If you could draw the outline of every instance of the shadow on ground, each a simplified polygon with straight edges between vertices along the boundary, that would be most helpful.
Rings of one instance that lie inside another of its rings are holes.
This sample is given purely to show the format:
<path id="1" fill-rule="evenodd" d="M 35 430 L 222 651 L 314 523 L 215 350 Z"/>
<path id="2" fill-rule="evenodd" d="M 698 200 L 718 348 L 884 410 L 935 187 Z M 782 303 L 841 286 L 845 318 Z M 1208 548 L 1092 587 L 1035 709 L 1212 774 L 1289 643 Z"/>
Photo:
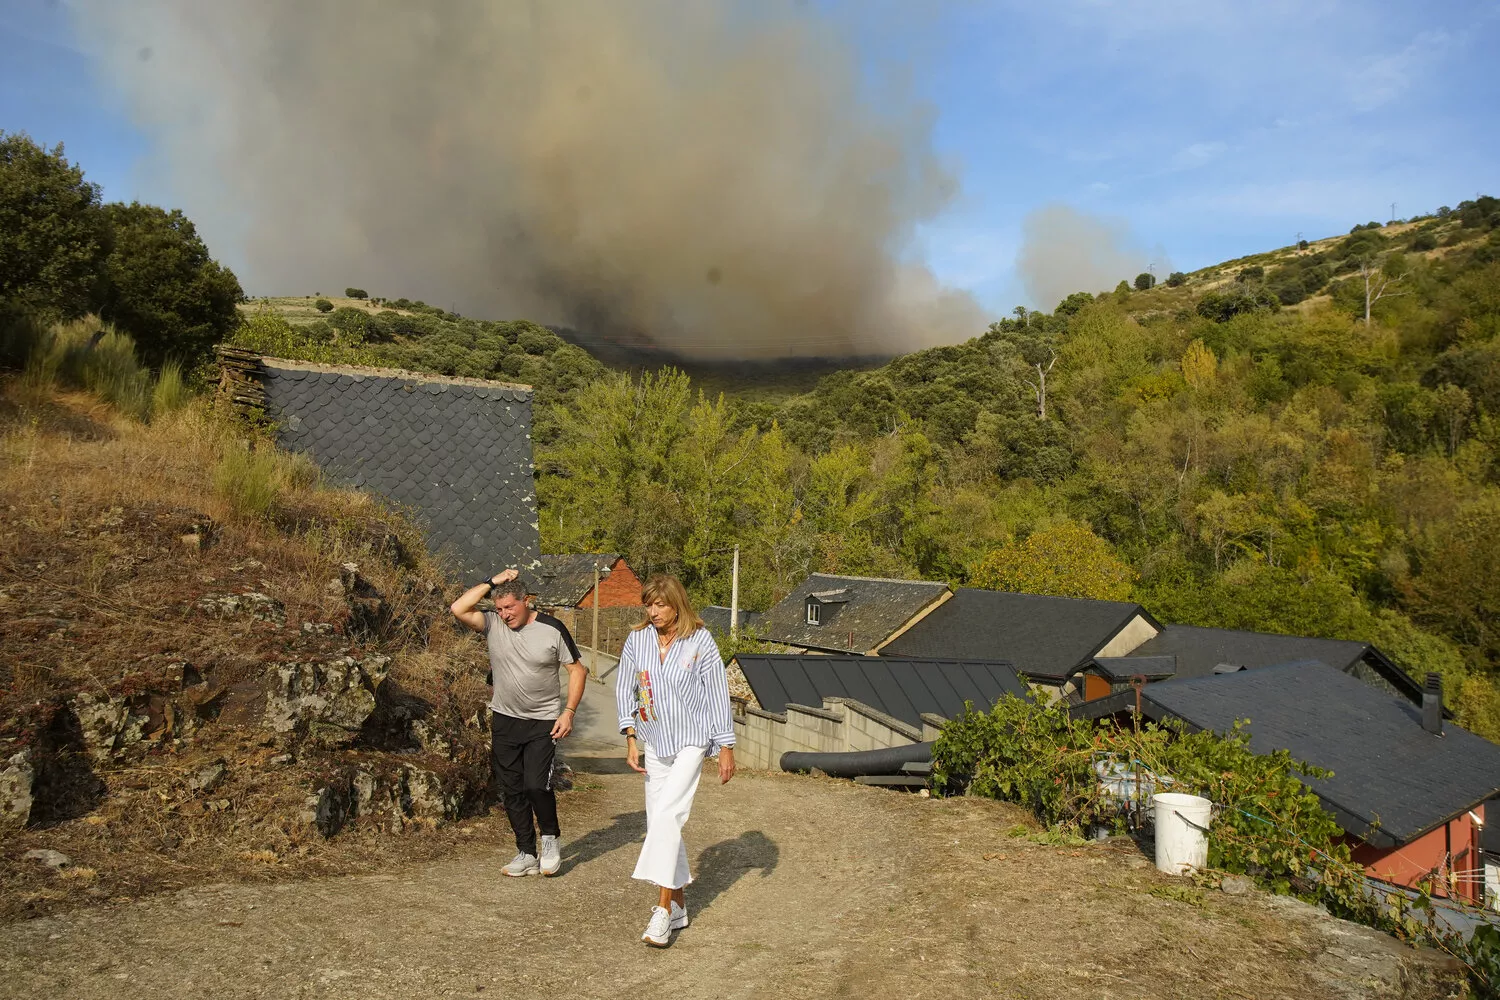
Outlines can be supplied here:
<path id="1" fill-rule="evenodd" d="M 750 869 L 760 869 L 760 878 L 771 876 L 777 866 L 780 852 L 777 844 L 759 830 L 742 832 L 738 837 L 714 844 L 704 849 L 699 855 L 696 867 L 697 877 L 687 888 L 686 893 L 691 909 L 697 911 L 707 908 L 724 892 L 730 888 Z"/>
<path id="2" fill-rule="evenodd" d="M 565 875 L 577 868 L 626 845 L 644 838 L 645 830 L 645 815 L 643 811 L 617 814 L 609 826 L 593 830 L 578 839 L 566 844 L 564 848 L 564 866 L 559 874 Z"/>

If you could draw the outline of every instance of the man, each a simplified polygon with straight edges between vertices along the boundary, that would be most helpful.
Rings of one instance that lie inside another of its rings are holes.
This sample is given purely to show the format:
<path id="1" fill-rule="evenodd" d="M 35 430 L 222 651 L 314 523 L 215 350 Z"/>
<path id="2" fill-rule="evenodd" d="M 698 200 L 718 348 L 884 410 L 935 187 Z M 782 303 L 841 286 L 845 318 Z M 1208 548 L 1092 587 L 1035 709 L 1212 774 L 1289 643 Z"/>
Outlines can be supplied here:
<path id="1" fill-rule="evenodd" d="M 515 834 L 518 855 L 501 870 L 508 876 L 554 875 L 560 868 L 560 834 L 555 795 L 551 786 L 556 741 L 569 735 L 588 678 L 571 635 L 559 620 L 531 609 L 517 570 L 508 569 L 467 590 L 449 609 L 459 621 L 486 636 L 492 679 L 492 769 Z M 568 668 L 568 687 L 565 706 L 559 698 L 558 667 Z M 493 593 L 495 611 L 479 612 L 478 601 Z M 540 852 L 537 843 L 538 827 L 541 835 Z"/>

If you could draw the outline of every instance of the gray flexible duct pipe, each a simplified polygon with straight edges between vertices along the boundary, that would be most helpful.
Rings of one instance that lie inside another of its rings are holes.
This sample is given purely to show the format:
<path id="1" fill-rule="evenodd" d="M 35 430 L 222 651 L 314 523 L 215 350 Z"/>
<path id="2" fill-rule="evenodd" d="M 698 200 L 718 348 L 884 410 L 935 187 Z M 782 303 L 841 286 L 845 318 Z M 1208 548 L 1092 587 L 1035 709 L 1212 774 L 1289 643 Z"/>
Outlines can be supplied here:
<path id="1" fill-rule="evenodd" d="M 789 751 L 780 757 L 780 769 L 790 772 L 804 772 L 816 769 L 832 777 L 851 778 L 869 775 L 888 775 L 898 773 L 903 764 L 930 761 L 933 741 L 866 751 L 828 753 Z"/>

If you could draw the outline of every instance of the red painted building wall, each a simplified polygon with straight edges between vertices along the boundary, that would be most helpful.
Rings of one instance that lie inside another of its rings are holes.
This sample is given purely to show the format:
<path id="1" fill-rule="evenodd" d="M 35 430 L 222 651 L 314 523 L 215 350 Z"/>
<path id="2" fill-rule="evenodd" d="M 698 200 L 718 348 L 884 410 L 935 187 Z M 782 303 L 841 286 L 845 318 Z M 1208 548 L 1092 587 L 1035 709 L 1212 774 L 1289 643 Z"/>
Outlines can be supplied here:
<path id="1" fill-rule="evenodd" d="M 599 604 L 600 608 L 615 607 L 639 607 L 641 603 L 642 582 L 630 568 L 623 559 L 619 559 L 613 565 L 607 575 L 602 576 L 599 588 Z M 595 594 L 592 588 L 578 604 L 578 608 L 593 608 Z"/>
<path id="2" fill-rule="evenodd" d="M 1351 851 L 1353 860 L 1364 866 L 1368 876 L 1398 885 L 1413 886 L 1434 871 L 1439 873 L 1433 884 L 1435 893 L 1479 903 L 1483 902 L 1483 861 L 1479 851 L 1479 828 L 1467 812 L 1413 841 L 1395 849 L 1382 849 L 1358 842 L 1353 843 Z M 1482 820 L 1488 820 L 1481 805 L 1472 810 Z"/>

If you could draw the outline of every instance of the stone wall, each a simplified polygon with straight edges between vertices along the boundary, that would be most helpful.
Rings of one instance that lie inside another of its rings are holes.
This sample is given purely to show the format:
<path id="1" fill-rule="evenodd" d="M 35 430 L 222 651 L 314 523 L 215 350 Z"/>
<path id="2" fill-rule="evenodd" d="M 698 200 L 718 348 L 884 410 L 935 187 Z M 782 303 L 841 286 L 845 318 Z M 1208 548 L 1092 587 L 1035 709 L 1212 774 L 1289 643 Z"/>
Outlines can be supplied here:
<path id="1" fill-rule="evenodd" d="M 859 701 L 843 698 L 829 698 L 819 707 L 788 704 L 784 713 L 777 714 L 737 701 L 735 706 L 736 764 L 748 768 L 777 769 L 783 753 L 790 751 L 833 752 L 861 751 L 906 745 L 934 738 L 938 728 L 946 720 L 934 715 L 924 715 L 922 728 L 914 727 Z"/>

